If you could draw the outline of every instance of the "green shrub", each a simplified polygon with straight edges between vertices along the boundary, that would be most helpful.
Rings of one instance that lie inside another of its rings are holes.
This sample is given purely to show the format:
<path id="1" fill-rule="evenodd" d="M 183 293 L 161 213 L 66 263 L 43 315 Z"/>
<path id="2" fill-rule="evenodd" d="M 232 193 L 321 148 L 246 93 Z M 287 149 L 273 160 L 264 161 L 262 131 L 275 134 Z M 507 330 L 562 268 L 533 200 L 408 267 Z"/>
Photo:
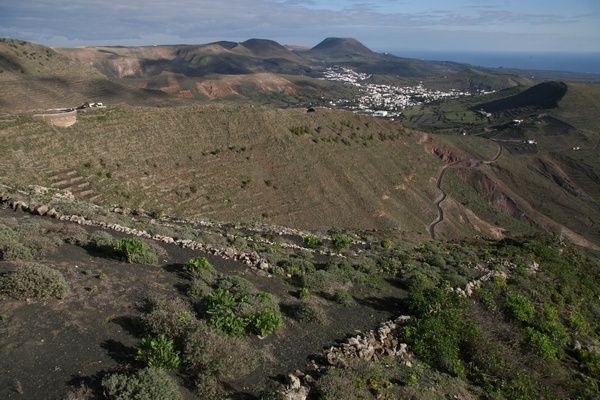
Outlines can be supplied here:
<path id="1" fill-rule="evenodd" d="M 548 336 L 532 327 L 525 327 L 523 331 L 525 346 L 536 353 L 550 359 L 556 359 L 556 350 Z"/>
<path id="2" fill-rule="evenodd" d="M 394 385 L 391 381 L 395 368 L 384 368 L 376 362 L 358 361 L 352 363 L 346 368 L 329 368 L 317 382 L 316 387 L 320 399 L 326 400 L 345 399 L 361 400 L 401 398 L 397 394 L 392 392 Z"/>
<path id="3" fill-rule="evenodd" d="M 574 311 L 576 312 L 572 312 L 569 318 L 569 324 L 571 328 L 575 331 L 575 333 L 581 334 L 587 332 L 587 325 L 584 317 L 581 313 Z"/>
<path id="4" fill-rule="evenodd" d="M 432 366 L 450 374 L 461 377 L 465 375 L 465 362 L 462 358 L 462 349 L 466 347 L 469 342 L 474 341 L 478 334 L 475 324 L 467 319 L 464 314 L 468 309 L 469 304 L 465 298 L 453 292 L 448 292 L 445 287 L 435 287 L 421 290 L 415 288 L 411 289 L 407 304 L 416 317 L 408 321 L 402 328 L 403 338 L 410 345 L 417 356 Z"/>
<path id="5" fill-rule="evenodd" d="M 595 379 L 600 380 L 600 353 L 594 350 L 590 350 L 583 348 L 576 352 L 577 357 L 581 363 L 581 365 L 587 374 Z"/>
<path id="6" fill-rule="evenodd" d="M 277 266 L 282 268 L 286 274 L 294 276 L 301 276 L 308 273 L 314 272 L 316 269 L 314 265 L 311 261 L 305 259 L 299 258 L 287 258 L 277 262 Z"/>
<path id="7" fill-rule="evenodd" d="M 113 236 L 106 232 L 102 231 L 96 231 L 91 234 L 88 240 L 87 247 L 91 249 L 108 255 L 113 255 L 114 251 L 116 240 Z"/>
<path id="8" fill-rule="evenodd" d="M 218 288 L 206 296 L 204 300 L 206 314 L 208 315 L 210 324 L 222 332 L 235 336 L 242 337 L 248 324 L 247 320 L 239 316 L 234 312 L 234 308 L 241 302 L 245 301 L 244 298 L 237 297 L 227 289 Z"/>
<path id="9" fill-rule="evenodd" d="M 186 294 L 190 297 L 196 299 L 202 298 L 212 291 L 211 287 L 202 279 L 192 279 L 192 281 L 189 285 Z"/>
<path id="10" fill-rule="evenodd" d="M 209 285 L 213 284 L 217 277 L 217 272 L 215 269 L 205 257 L 199 257 L 190 259 L 183 269 L 189 273 L 193 280 L 200 280 L 204 282 Z"/>
<path id="11" fill-rule="evenodd" d="M 141 319 L 144 325 L 146 331 L 154 335 L 164 334 L 173 339 L 181 338 L 185 333 L 195 322 L 192 309 L 189 303 L 179 297 L 170 298 L 159 296 L 148 298 L 149 307 L 149 311 L 142 315 Z"/>
<path id="12" fill-rule="evenodd" d="M 114 248 L 115 253 L 119 256 L 125 258 L 127 262 L 131 263 L 146 264 L 156 264 L 158 260 L 157 256 L 151 252 L 147 244 L 135 237 L 128 237 L 119 240 L 115 243 Z"/>
<path id="13" fill-rule="evenodd" d="M 44 299 L 54 297 L 59 298 L 70 290 L 63 275 L 58 271 L 44 265 L 38 264 L 28 264 L 18 268 L 13 272 L 5 276 L 0 277 L 0 291 L 7 294 L 12 297 L 23 300 L 26 299 Z"/>
<path id="14" fill-rule="evenodd" d="M 315 305 L 308 303 L 304 302 L 299 304 L 295 304 L 291 306 L 291 317 L 300 322 L 316 324 L 324 324 L 328 322 L 327 317 L 323 309 Z"/>
<path id="15" fill-rule="evenodd" d="M 249 318 L 249 324 L 252 329 L 258 334 L 263 337 L 268 335 L 272 333 L 275 329 L 282 325 L 283 322 L 280 314 L 271 310 L 262 310 L 252 314 Z"/>
<path id="16" fill-rule="evenodd" d="M 130 375 L 117 373 L 106 376 L 102 381 L 102 386 L 107 397 L 112 400 L 179 400 L 183 398 L 179 391 L 177 383 L 163 369 L 149 368 L 144 368 Z"/>
<path id="17" fill-rule="evenodd" d="M 298 298 L 302 300 L 306 299 L 310 297 L 310 291 L 306 288 L 302 287 L 304 288 L 299 289 L 298 292 Z"/>
<path id="18" fill-rule="evenodd" d="M 473 297 L 486 309 L 491 312 L 495 312 L 498 311 L 498 307 L 496 303 L 495 299 L 493 295 L 489 290 L 478 288 L 473 291 L 474 295 Z"/>
<path id="19" fill-rule="evenodd" d="M 342 250 L 348 248 L 352 243 L 352 239 L 348 237 L 343 235 L 338 235 L 340 236 L 335 236 L 332 240 L 333 245 L 336 250 Z"/>
<path id="20" fill-rule="evenodd" d="M 505 301 L 505 311 L 508 317 L 514 320 L 521 322 L 530 322 L 533 318 L 535 313 L 535 309 L 533 305 L 529 299 L 522 295 L 514 293 L 507 293 Z"/>
<path id="21" fill-rule="evenodd" d="M 538 330 L 546 335 L 550 340 L 553 345 L 556 349 L 559 354 L 562 348 L 566 345 L 570 337 L 565 328 L 558 320 L 557 318 L 546 318 L 537 325 Z"/>
<path id="22" fill-rule="evenodd" d="M 169 370 L 178 368 L 180 364 L 180 360 L 178 352 L 175 351 L 173 340 L 162 334 L 156 336 L 147 336 L 140 341 L 137 354 L 135 359 L 145 362 L 147 366 L 157 368 Z"/>
<path id="23" fill-rule="evenodd" d="M 197 270 L 210 269 L 212 266 L 208 260 L 204 257 L 197 257 L 189 260 L 187 264 L 184 266 L 184 270 L 188 271 Z"/>
<path id="24" fill-rule="evenodd" d="M 303 243 L 305 247 L 313 249 L 322 246 L 322 241 L 318 238 L 315 236 L 310 235 L 303 238 Z"/>
<path id="25" fill-rule="evenodd" d="M 313 272 L 305 274 L 301 278 L 301 282 L 302 286 L 312 291 L 317 290 L 324 290 L 328 289 L 334 280 L 334 276 L 330 272 L 323 270 L 318 270 Z"/>
<path id="26" fill-rule="evenodd" d="M 258 292 L 253 283 L 242 277 L 233 275 L 222 278 L 218 281 L 217 288 L 229 291 L 237 296 L 244 296 Z"/>
<path id="27" fill-rule="evenodd" d="M 0 223 L 0 259 L 9 261 L 16 260 L 31 260 L 34 256 L 34 251 L 21 242 L 19 233 L 10 226 L 5 224 L 5 220 Z"/>
<path id="28" fill-rule="evenodd" d="M 387 249 L 391 248 L 393 246 L 393 242 L 392 241 L 388 239 L 383 239 L 385 240 L 381 240 L 380 245 L 382 248 Z"/>
<path id="29" fill-rule="evenodd" d="M 335 289 L 332 297 L 335 302 L 345 307 L 349 307 L 354 306 L 355 302 L 353 298 L 348 292 L 347 290 L 339 288 L 340 289 Z"/>
<path id="30" fill-rule="evenodd" d="M 246 341 L 239 338 L 222 334 L 201 321 L 187 335 L 184 342 L 183 359 L 186 369 L 194 379 L 198 394 L 203 398 L 219 398 L 223 396 L 224 389 L 222 384 L 233 379 L 238 379 L 254 369 L 259 358 L 255 351 Z"/>

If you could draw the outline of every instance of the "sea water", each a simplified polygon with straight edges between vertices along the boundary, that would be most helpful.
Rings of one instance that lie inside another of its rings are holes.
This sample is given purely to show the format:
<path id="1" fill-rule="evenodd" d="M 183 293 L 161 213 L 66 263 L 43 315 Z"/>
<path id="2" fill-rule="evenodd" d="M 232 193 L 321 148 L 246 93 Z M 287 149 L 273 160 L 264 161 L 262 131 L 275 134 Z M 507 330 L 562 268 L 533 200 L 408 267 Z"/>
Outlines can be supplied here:
<path id="1" fill-rule="evenodd" d="M 600 53 L 573 53 L 511 52 L 455 52 L 408 51 L 404 52 L 394 52 L 395 55 L 402 57 L 438 61 L 451 61 L 470 64 L 477 66 L 500 68 L 510 68 L 540 70 L 563 71 L 586 73 L 600 73 Z"/>

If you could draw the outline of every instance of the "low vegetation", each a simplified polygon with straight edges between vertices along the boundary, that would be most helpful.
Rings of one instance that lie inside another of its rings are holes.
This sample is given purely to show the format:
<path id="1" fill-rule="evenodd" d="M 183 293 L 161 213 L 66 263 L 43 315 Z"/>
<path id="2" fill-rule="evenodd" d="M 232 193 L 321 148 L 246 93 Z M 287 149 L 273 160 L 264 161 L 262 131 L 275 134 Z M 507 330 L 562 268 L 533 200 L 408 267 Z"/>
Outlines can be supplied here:
<path id="1" fill-rule="evenodd" d="M 0 277 L 0 292 L 20 300 L 24 300 L 28 299 L 35 300 L 41 300 L 53 298 L 60 298 L 69 291 L 69 287 L 63 275 L 57 270 L 45 265 L 34 263 L 28 263 L 19 267 L 13 272 L 5 276 Z"/>
<path id="2" fill-rule="evenodd" d="M 128 361 L 134 369 L 108 374 L 102 381 L 103 390 L 113 398 L 125 398 L 140 390 L 169 390 L 174 397 L 185 386 L 201 397 L 218 398 L 232 392 L 232 386 L 257 369 L 263 347 L 251 338 L 257 336 L 275 344 L 297 325 L 332 333 L 347 309 L 352 314 L 364 307 L 387 307 L 392 317 L 404 314 L 412 317 L 397 328 L 397 341 L 407 344 L 414 357 L 409 364 L 402 360 L 352 361 L 344 367 L 331 367 L 315 374 L 310 395 L 325 398 L 429 397 L 432 384 L 437 392 L 450 397 L 465 391 L 489 398 L 594 397 L 598 395 L 600 357 L 596 350 L 600 321 L 596 304 L 599 264 L 597 255 L 579 250 L 561 241 L 543 236 L 506 239 L 412 243 L 338 230 L 329 231 L 331 239 L 322 241 L 315 249 L 343 252 L 343 256 L 312 253 L 302 238 L 295 239 L 305 249 L 282 246 L 287 239 L 264 233 L 241 234 L 227 227 L 193 234 L 224 246 L 236 245 L 270 261 L 271 278 L 248 275 L 248 268 L 233 273 L 207 254 L 198 255 L 164 269 L 178 279 L 177 290 L 150 292 L 138 315 L 123 323 L 138 341 Z M 1 220 L 4 250 L 21 243 L 29 243 L 29 258 L 1 276 L 2 295 L 15 299 L 67 299 L 79 293 L 99 299 L 108 294 L 123 272 L 86 267 L 76 275 L 45 261 L 63 246 L 79 246 L 98 258 L 123 266 L 146 259 L 149 252 L 169 258 L 164 249 L 132 237 L 116 238 L 106 230 L 89 232 L 75 225 L 56 226 L 43 220 L 27 220 L 27 230 L 10 218 Z M 160 388 L 144 382 L 150 378 L 166 382 Z M 131 271 L 145 266 L 131 265 Z M 34 239 L 45 235 L 46 241 Z"/>

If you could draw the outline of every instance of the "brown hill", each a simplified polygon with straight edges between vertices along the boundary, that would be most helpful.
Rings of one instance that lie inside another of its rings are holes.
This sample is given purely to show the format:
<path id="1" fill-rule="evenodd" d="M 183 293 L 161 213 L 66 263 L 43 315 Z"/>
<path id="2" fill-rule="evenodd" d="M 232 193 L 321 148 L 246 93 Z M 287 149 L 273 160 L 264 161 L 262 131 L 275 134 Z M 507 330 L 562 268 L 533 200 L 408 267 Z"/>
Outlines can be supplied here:
<path id="1" fill-rule="evenodd" d="M 0 110 L 13 112 L 19 110 L 43 109 L 65 107 L 75 107 L 87 101 L 98 101 L 110 104 L 148 104 L 165 102 L 164 95 L 159 92 L 155 93 L 133 89 L 121 83 L 108 79 L 96 69 L 59 53 L 47 47 L 10 39 L 0 39 Z"/>
<path id="2" fill-rule="evenodd" d="M 293 60 L 298 62 L 302 62 L 300 57 L 275 41 L 263 39 L 249 39 L 240 44 L 250 50 L 254 56 L 265 58 L 281 58 Z"/>
<path id="3" fill-rule="evenodd" d="M 307 52 L 307 55 L 319 59 L 351 59 L 362 58 L 375 59 L 381 56 L 369 49 L 357 40 L 353 38 L 341 38 L 331 37 L 325 39 Z"/>
<path id="4" fill-rule="evenodd" d="M 334 226 L 369 229 L 389 229 L 400 226 L 401 231 L 425 234 L 438 213 L 434 202 L 440 194 L 436 184 L 442 164 L 461 161 L 448 174 L 453 190 L 443 206 L 450 208 L 435 231 L 442 237 L 458 237 L 479 231 L 496 237 L 506 231 L 523 233 L 537 227 L 556 232 L 564 227 L 594 239 L 598 211 L 594 194 L 597 189 L 597 121 L 581 118 L 581 110 L 592 113 L 597 104 L 595 91 L 583 86 L 572 86 L 552 114 L 517 127 L 528 131 L 502 131 L 504 146 L 519 146 L 527 136 L 539 142 L 540 158 L 534 152 L 509 154 L 508 150 L 490 168 L 476 161 L 492 159 L 499 145 L 488 140 L 475 145 L 467 138 L 442 137 L 427 141 L 425 148 L 417 142 L 419 135 L 407 132 L 400 124 L 346 112 L 322 109 L 313 112 L 224 104 L 166 109 L 119 107 L 82 115 L 69 132 L 53 131 L 40 121 L 7 119 L 2 121 L 1 179 L 14 184 L 52 184 L 52 177 L 64 170 L 75 171 L 95 193 L 102 193 L 104 200 L 133 207 L 159 208 L 169 213 L 222 220 L 262 221 L 307 228 Z M 4 110 L 59 107 L 56 101 L 89 92 L 89 100 L 131 103 L 147 101 L 142 92 L 110 81 L 91 68 L 40 46 L 5 41 L 2 61 L 3 97 Z M 180 97 L 222 98 L 232 96 L 273 93 L 296 100 L 313 82 L 307 78 L 285 77 L 270 73 L 209 75 L 201 79 L 163 70 L 145 84 Z M 90 56 L 104 53 L 105 61 L 115 57 L 137 59 L 141 55 L 158 59 L 175 55 L 200 65 L 209 53 L 217 57 L 236 57 L 251 50 L 239 44 L 222 43 L 203 46 L 202 56 L 191 46 L 162 46 L 138 48 L 74 49 Z M 320 87 L 309 89 L 320 95 Z M 585 220 L 583 227 L 575 222 Z M 37 51 L 45 51 L 42 59 Z"/>

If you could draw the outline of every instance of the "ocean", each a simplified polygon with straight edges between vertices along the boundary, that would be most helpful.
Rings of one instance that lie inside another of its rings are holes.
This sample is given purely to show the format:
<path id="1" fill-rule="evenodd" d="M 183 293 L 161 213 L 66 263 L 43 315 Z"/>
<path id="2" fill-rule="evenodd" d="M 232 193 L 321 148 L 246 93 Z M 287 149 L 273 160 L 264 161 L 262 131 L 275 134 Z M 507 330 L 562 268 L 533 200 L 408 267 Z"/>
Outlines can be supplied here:
<path id="1" fill-rule="evenodd" d="M 393 52 L 392 54 L 403 57 L 437 61 L 451 61 L 471 64 L 477 66 L 544 70 L 578 72 L 581 73 L 595 73 L 600 74 L 600 53 L 547 53 L 533 52 L 529 53 L 521 52 L 504 52 L 500 53 L 486 52 L 446 52 L 414 51 L 406 51 L 404 52 Z"/>

